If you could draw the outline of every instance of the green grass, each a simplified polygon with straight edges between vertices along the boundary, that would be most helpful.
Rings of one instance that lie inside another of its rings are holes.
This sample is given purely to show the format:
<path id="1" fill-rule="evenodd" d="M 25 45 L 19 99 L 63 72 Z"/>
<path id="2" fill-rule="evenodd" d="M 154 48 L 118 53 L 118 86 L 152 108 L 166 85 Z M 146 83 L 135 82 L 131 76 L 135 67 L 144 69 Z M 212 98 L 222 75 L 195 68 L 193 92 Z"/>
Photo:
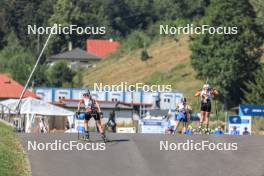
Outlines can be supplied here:
<path id="1" fill-rule="evenodd" d="M 198 102 L 197 104 L 197 99 L 194 95 L 196 91 L 200 89 L 202 85 L 202 81 L 196 79 L 195 77 L 196 73 L 195 72 L 192 68 L 190 64 L 190 60 L 188 59 L 183 62 L 176 65 L 170 70 L 164 73 L 165 72 L 156 72 L 151 75 L 147 80 L 146 82 L 150 84 L 170 84 L 174 90 L 177 90 L 184 93 L 185 97 L 188 99 L 189 103 L 192 107 L 193 110 L 197 111 L 199 108 Z"/>
<path id="2" fill-rule="evenodd" d="M 13 129 L 13 128 L 10 127 L 0 122 L 0 176 L 26 176 L 30 175 L 28 169 L 26 160 L 26 156 L 23 152 L 23 150 L 19 142 Z"/>

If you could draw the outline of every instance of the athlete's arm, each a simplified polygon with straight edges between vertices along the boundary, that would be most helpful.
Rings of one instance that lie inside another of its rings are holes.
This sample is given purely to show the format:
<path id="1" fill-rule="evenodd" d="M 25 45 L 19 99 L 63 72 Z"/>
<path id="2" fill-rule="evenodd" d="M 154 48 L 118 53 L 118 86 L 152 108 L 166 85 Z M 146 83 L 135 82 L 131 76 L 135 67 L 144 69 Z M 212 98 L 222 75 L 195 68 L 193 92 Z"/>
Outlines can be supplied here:
<path id="1" fill-rule="evenodd" d="M 95 103 L 99 113 L 101 112 L 100 106 L 98 102 L 96 100 Z"/>
<path id="2" fill-rule="evenodd" d="M 212 89 L 213 96 L 218 96 L 219 94 L 217 90 L 216 89 Z"/>
<path id="3" fill-rule="evenodd" d="M 176 103 L 176 110 L 180 109 L 179 108 L 179 103 Z"/>
<path id="4" fill-rule="evenodd" d="M 83 100 L 79 101 L 77 109 L 77 111 L 80 111 L 80 108 L 83 103 Z"/>
<path id="5" fill-rule="evenodd" d="M 196 97 L 201 95 L 201 91 L 197 91 L 195 94 Z"/>
<path id="6" fill-rule="evenodd" d="M 216 90 L 214 90 L 214 95 L 217 96 L 219 95 L 219 92 Z"/>

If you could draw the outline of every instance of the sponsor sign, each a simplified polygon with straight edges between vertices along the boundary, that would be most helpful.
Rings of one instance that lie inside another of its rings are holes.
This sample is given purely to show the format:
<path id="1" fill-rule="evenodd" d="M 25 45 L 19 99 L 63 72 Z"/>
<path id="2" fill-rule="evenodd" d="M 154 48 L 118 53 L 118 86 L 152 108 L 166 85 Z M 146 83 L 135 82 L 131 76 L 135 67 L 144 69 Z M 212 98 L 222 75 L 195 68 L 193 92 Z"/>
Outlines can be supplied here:
<path id="1" fill-rule="evenodd" d="M 251 116 L 229 116 L 228 119 L 229 124 L 228 127 L 229 128 L 228 133 L 231 135 L 243 135 L 244 132 L 245 134 L 245 129 L 247 129 L 248 134 L 251 134 Z"/>
<path id="2" fill-rule="evenodd" d="M 245 105 L 241 104 L 240 107 L 240 116 L 244 115 L 245 116 L 264 116 L 264 106 L 262 105 Z"/>
<path id="3" fill-rule="evenodd" d="M 164 134 L 169 122 L 164 120 L 144 119 L 139 121 L 139 132 L 142 133 L 155 133 Z"/>
<path id="4" fill-rule="evenodd" d="M 120 133 L 136 133 L 136 128 L 134 127 L 117 127 L 117 131 L 115 132 Z"/>

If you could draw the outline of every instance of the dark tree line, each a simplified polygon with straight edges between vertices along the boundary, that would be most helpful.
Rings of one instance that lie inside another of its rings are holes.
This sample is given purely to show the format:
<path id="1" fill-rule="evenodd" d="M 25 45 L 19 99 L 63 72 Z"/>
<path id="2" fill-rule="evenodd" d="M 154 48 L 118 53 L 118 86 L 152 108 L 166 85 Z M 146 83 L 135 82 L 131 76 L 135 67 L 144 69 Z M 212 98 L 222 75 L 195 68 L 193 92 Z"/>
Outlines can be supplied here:
<path id="1" fill-rule="evenodd" d="M 46 84 L 54 85 L 55 80 L 50 81 L 46 76 L 47 67 L 44 62 L 47 56 L 67 50 L 69 41 L 73 42 L 73 47 L 85 48 L 85 42 L 87 38 L 112 38 L 121 40 L 125 38 L 134 31 L 143 31 L 156 22 L 164 20 L 174 20 L 183 18 L 190 19 L 195 19 L 203 16 L 205 8 L 209 4 L 208 0 L 188 0 L 184 1 L 180 0 L 110 0 L 108 1 L 102 0 L 36 0 L 1 0 L 0 19 L 1 24 L 0 29 L 0 62 L 4 63 L 1 68 L 0 72 L 7 72 L 21 83 L 25 82 L 28 73 L 31 69 L 35 59 L 44 43 L 47 37 L 46 35 L 27 35 L 27 25 L 47 26 L 51 26 L 55 23 L 65 25 L 73 24 L 84 27 L 89 26 L 105 26 L 108 32 L 104 35 L 59 35 L 53 36 L 41 62 L 42 64 L 38 69 L 36 74 L 33 79 L 37 85 Z M 17 58 L 15 61 L 22 68 L 14 70 L 10 68 L 12 64 L 5 64 L 14 61 L 10 58 Z M 19 59 L 20 54 L 27 56 L 28 60 Z M 7 52 L 11 48 L 19 52 Z M 10 41 L 10 34 L 13 41 Z M 69 82 L 68 77 L 66 82 Z M 19 77 L 14 75 L 20 75 Z"/>

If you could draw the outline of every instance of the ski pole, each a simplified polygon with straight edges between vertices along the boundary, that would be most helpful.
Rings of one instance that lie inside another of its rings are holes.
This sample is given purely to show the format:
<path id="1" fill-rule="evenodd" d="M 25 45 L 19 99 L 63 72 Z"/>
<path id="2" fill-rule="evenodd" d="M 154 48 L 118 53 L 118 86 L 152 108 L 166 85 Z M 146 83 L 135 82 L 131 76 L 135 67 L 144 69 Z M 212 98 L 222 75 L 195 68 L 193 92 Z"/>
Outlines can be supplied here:
<path id="1" fill-rule="evenodd" d="M 215 98 L 214 102 L 215 100 L 215 113 L 217 117 L 217 128 L 219 125 L 219 120 L 218 113 L 217 104 L 217 100 Z"/>

